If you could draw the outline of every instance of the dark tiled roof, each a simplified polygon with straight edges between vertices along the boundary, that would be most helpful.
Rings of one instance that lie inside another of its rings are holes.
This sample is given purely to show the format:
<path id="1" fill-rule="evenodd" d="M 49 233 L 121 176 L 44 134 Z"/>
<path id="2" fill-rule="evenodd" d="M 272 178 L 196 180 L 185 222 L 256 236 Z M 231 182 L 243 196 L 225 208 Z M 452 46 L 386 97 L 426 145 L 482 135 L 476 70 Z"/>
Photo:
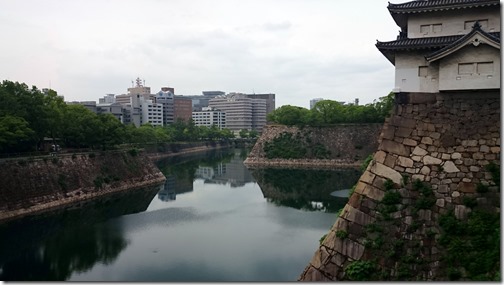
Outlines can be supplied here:
<path id="1" fill-rule="evenodd" d="M 468 35 L 456 35 L 452 36 L 431 37 L 419 38 L 408 38 L 396 40 L 395 41 L 383 42 L 377 41 L 376 46 L 379 50 L 385 49 L 392 50 L 415 49 L 424 49 L 439 48 L 443 48 L 464 37 Z M 500 32 L 491 32 L 493 33 L 488 33 L 488 35 L 500 42 Z"/>
<path id="2" fill-rule="evenodd" d="M 500 0 L 418 0 L 399 4 L 395 4 L 389 3 L 388 10 L 392 13 L 409 13 L 426 12 L 451 9 L 470 8 L 496 5 L 500 5 Z"/>
<path id="3" fill-rule="evenodd" d="M 393 64 L 395 64 L 395 52 L 403 50 L 424 50 L 432 52 L 435 52 L 451 45 L 468 36 L 469 35 L 456 35 L 452 36 L 433 37 L 419 38 L 407 38 L 399 39 L 394 41 L 384 42 L 377 41 L 376 46 L 385 57 Z M 484 33 L 490 38 L 500 43 L 500 32 L 493 32 L 491 33 Z"/>

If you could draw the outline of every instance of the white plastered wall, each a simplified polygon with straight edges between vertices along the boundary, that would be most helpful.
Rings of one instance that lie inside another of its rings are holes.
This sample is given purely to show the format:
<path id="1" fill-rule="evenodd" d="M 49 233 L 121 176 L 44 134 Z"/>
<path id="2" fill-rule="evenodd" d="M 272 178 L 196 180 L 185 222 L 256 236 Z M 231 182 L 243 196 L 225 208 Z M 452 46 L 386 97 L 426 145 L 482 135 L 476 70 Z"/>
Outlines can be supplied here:
<path id="1" fill-rule="evenodd" d="M 501 63 L 500 56 L 500 50 L 482 43 L 476 47 L 471 44 L 446 57 L 439 60 L 440 73 L 439 74 L 440 79 L 439 88 L 441 91 L 446 90 L 460 90 L 483 89 L 495 89 L 500 88 L 500 81 L 501 75 L 500 67 Z M 493 68 L 492 72 L 478 73 L 478 68 L 474 68 L 474 73 L 468 74 L 460 74 L 459 69 L 459 64 L 479 63 L 480 62 L 492 62 Z"/>
<path id="2" fill-rule="evenodd" d="M 439 64 L 436 62 L 430 64 L 426 61 L 423 53 L 416 52 L 410 51 L 412 52 L 405 52 L 397 53 L 395 59 L 395 88 L 400 90 L 402 92 L 420 92 L 435 93 L 439 91 Z M 419 71 L 419 66 L 426 66 L 425 75 L 420 76 Z"/>
<path id="3" fill-rule="evenodd" d="M 468 21 L 483 20 L 488 19 L 488 26 L 481 28 L 487 32 L 498 32 L 501 30 L 500 17 L 500 9 L 494 6 L 477 9 L 463 9 L 451 11 L 445 11 L 426 13 L 411 14 L 408 19 L 408 38 L 413 38 L 432 37 L 454 35 L 460 35 L 469 33 L 471 29 L 465 29 L 465 22 Z M 434 24 L 443 24 L 440 32 L 431 31 L 427 34 L 422 33 L 420 26 L 423 25 L 431 25 Z"/>

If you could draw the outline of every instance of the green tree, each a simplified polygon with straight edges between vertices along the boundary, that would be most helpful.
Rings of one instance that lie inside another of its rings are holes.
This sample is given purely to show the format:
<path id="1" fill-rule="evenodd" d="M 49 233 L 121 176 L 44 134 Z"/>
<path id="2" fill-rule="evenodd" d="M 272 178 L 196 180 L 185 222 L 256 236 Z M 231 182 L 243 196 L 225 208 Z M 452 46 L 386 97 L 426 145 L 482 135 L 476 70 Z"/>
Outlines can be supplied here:
<path id="1" fill-rule="evenodd" d="M 251 138 L 256 138 L 258 136 L 258 132 L 255 130 L 251 130 L 248 135 L 250 139 Z"/>
<path id="2" fill-rule="evenodd" d="M 101 143 L 101 123 L 97 115 L 82 105 L 68 105 L 63 116 L 63 131 L 62 129 L 63 138 L 67 146 L 84 147 L 93 147 Z"/>
<path id="3" fill-rule="evenodd" d="M 4 152 L 12 148 L 17 145 L 30 140 L 36 133 L 28 127 L 28 122 L 24 118 L 6 115 L 0 118 L 0 151 Z"/>
<path id="4" fill-rule="evenodd" d="M 225 128 L 221 130 L 221 134 L 222 138 L 228 139 L 235 138 L 235 137 L 234 133 L 229 129 Z"/>
<path id="5" fill-rule="evenodd" d="M 268 120 L 281 124 L 288 125 L 305 125 L 310 123 L 311 119 L 311 115 L 310 110 L 300 107 L 288 105 L 284 105 L 270 113 L 268 116 Z"/>
<path id="6" fill-rule="evenodd" d="M 100 123 L 97 132 L 98 138 L 100 142 L 102 149 L 112 148 L 117 145 L 123 143 L 125 138 L 125 127 L 114 115 L 110 114 L 102 114 L 97 116 Z"/>
<path id="7" fill-rule="evenodd" d="M 249 133 L 247 129 L 241 129 L 239 132 L 240 139 L 241 138 L 248 138 L 248 135 Z"/>

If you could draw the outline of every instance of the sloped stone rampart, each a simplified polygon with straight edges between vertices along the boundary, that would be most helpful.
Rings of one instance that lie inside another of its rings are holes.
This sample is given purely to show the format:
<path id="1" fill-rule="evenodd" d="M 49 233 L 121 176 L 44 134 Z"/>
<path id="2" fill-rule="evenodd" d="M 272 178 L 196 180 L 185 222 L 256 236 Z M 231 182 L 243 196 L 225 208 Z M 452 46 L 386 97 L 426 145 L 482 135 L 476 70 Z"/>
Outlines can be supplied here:
<path id="1" fill-rule="evenodd" d="M 343 167 L 357 167 L 361 165 L 363 160 L 377 150 L 379 137 L 383 124 L 373 123 L 366 124 L 341 124 L 323 127 L 302 127 L 278 125 L 268 125 L 263 128 L 263 132 L 244 162 L 249 167 L 259 166 L 286 167 L 308 167 L 325 168 L 338 166 Z M 330 151 L 330 157 L 326 159 L 268 159 L 264 151 L 264 147 L 266 143 L 281 135 L 283 133 L 300 134 L 309 138 L 313 145 L 320 143 Z"/>
<path id="2" fill-rule="evenodd" d="M 367 169 L 362 175 L 350 199 L 310 262 L 300 277 L 299 281 L 322 281 L 347 280 L 345 270 L 353 261 L 378 260 L 378 266 L 388 272 L 389 276 L 398 278 L 399 264 L 388 257 L 371 243 L 369 233 L 363 233 L 376 221 L 383 219 L 379 205 L 390 185 L 386 187 L 387 180 L 392 180 L 394 189 L 400 194 L 400 202 L 397 211 L 390 213 L 388 227 L 382 230 L 390 237 L 407 241 L 420 246 L 418 257 L 425 264 L 416 268 L 415 277 L 419 280 L 447 280 L 447 276 L 442 274 L 443 260 L 443 249 L 435 242 L 441 231 L 438 221 L 440 216 L 452 210 L 457 218 L 463 220 L 472 210 L 463 203 L 466 197 L 476 199 L 481 206 L 500 212 L 500 195 L 493 184 L 491 173 L 486 170 L 485 166 L 491 163 L 500 165 L 500 93 L 496 92 L 443 93 L 435 94 L 397 94 L 394 112 L 384 125 L 380 136 L 381 142 Z M 413 191 L 411 185 L 416 180 L 428 184 L 434 192 L 434 205 L 427 209 L 415 209 L 415 203 L 420 197 L 419 191 Z M 490 193 L 478 193 L 477 184 L 490 186 Z M 337 236 L 339 231 L 347 234 Z"/>
<path id="3" fill-rule="evenodd" d="M 131 154 L 127 152 L 98 152 L 91 153 L 31 159 L 4 161 L 0 164 L 0 222 L 30 214 L 94 198 L 108 194 L 134 188 L 162 184 L 166 178 L 147 156 L 142 153 Z"/>

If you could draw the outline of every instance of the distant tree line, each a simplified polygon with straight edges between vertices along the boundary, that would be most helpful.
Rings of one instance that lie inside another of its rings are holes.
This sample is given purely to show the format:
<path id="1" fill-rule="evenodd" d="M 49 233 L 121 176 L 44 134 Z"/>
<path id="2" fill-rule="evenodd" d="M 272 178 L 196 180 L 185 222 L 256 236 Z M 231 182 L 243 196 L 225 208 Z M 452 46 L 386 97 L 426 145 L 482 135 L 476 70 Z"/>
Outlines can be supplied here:
<path id="1" fill-rule="evenodd" d="M 220 129 L 214 125 L 210 127 L 196 126 L 192 120 L 189 122 L 179 121 L 164 127 L 154 126 L 147 124 L 137 127 L 123 124 L 111 114 L 97 114 L 81 105 L 67 105 L 62 98 L 57 96 L 57 92 L 52 90 L 45 93 L 33 86 L 29 88 L 26 84 L 4 80 L 0 85 L 0 153 L 11 153 L 40 150 L 44 138 L 50 138 L 65 147 L 85 147 L 105 149 L 110 149 L 124 143 L 159 143 L 183 141 L 212 140 L 234 138 L 233 132 L 228 129 Z M 244 130 L 244 135 L 250 134 Z"/>
<path id="2" fill-rule="evenodd" d="M 301 126 L 305 125 L 316 126 L 321 126 L 342 123 L 382 123 L 389 115 L 394 103 L 394 93 L 390 92 L 387 96 L 380 97 L 378 101 L 373 103 L 364 105 L 344 104 L 330 100 L 323 100 L 316 103 L 313 109 L 310 110 L 302 107 L 285 105 L 277 109 L 268 115 L 268 121 L 286 125 L 296 125 Z"/>

